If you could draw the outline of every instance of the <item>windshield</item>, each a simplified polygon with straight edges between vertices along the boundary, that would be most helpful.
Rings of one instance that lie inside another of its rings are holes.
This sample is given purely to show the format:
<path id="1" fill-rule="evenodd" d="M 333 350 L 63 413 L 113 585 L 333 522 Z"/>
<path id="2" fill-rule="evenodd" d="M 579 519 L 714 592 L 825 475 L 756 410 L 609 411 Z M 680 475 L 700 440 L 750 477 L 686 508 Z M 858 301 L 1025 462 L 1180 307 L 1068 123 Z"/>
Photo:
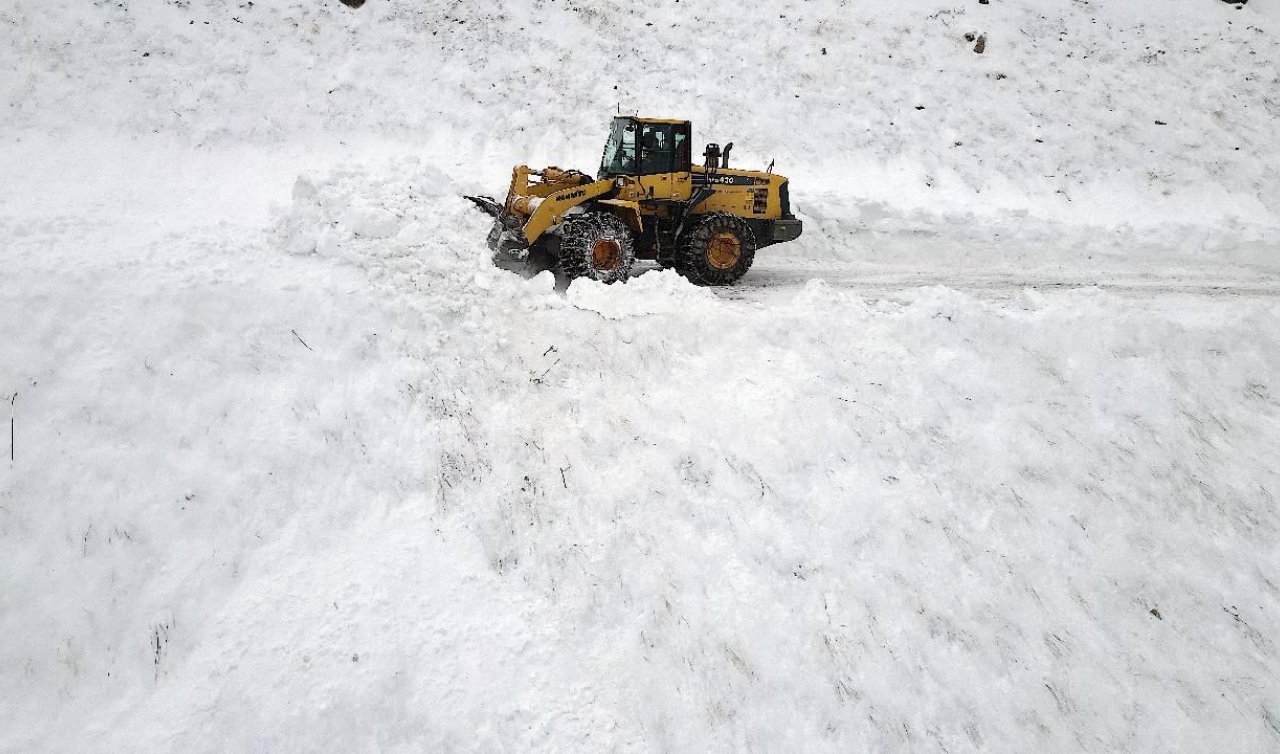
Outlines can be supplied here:
<path id="1" fill-rule="evenodd" d="M 629 118 L 614 118 L 604 152 L 599 177 L 636 173 L 636 124 Z"/>

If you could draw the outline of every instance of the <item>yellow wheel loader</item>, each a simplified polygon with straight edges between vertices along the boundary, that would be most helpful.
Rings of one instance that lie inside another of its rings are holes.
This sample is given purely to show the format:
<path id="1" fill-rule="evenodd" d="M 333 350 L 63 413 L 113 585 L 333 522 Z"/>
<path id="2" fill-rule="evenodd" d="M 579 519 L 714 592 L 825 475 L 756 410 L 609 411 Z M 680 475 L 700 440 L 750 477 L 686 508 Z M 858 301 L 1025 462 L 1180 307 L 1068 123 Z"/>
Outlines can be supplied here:
<path id="1" fill-rule="evenodd" d="M 515 167 L 505 202 L 482 196 L 466 196 L 496 220 L 487 240 L 500 266 L 558 270 L 566 278 L 586 277 L 605 282 L 626 280 L 636 259 L 651 259 L 701 285 L 730 285 L 742 277 L 751 266 L 758 248 L 798 238 L 803 224 L 791 214 L 787 178 L 767 171 L 729 169 L 730 142 L 722 151 L 716 143 L 706 145 L 701 166 L 691 163 L 691 125 L 689 121 L 621 116 L 614 119 L 596 178 L 578 171 L 549 167 L 539 171 L 523 165 Z"/>

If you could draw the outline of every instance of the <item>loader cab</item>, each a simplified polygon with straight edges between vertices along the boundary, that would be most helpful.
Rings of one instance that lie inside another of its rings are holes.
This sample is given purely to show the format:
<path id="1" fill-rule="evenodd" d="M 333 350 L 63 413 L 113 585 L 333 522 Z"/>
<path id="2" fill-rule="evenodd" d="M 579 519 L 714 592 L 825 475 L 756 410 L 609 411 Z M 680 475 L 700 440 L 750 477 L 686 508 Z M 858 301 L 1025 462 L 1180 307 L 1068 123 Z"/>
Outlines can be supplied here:
<path id="1" fill-rule="evenodd" d="M 646 119 L 623 116 L 614 118 L 605 148 L 599 175 L 601 179 L 619 176 L 654 176 L 687 173 L 691 170 L 691 127 L 689 121 Z"/>

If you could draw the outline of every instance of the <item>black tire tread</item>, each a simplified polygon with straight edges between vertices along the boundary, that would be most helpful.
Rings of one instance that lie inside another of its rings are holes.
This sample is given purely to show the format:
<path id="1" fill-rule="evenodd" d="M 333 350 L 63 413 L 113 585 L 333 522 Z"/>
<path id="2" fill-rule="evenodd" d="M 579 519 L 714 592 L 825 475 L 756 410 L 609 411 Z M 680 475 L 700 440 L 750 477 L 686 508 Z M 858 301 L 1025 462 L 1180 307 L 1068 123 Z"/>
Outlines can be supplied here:
<path id="1" fill-rule="evenodd" d="M 625 281 L 629 276 L 635 260 L 634 242 L 631 231 L 619 217 L 605 212 L 589 212 L 568 217 L 561 225 L 558 259 L 561 272 L 567 279 L 588 278 L 608 283 Z M 622 248 L 622 263 L 617 270 L 606 272 L 597 271 L 592 263 L 591 250 L 596 241 L 603 236 L 614 237 Z"/>
<path id="2" fill-rule="evenodd" d="M 751 268 L 758 247 L 755 234 L 745 220 L 726 212 L 712 212 L 702 216 L 692 230 L 685 232 L 676 245 L 674 265 L 678 272 L 696 284 L 707 286 L 724 286 L 734 284 Z M 715 268 L 707 261 L 707 248 L 710 241 L 716 234 L 726 231 L 735 232 L 741 244 L 741 257 L 735 267 L 725 270 Z"/>

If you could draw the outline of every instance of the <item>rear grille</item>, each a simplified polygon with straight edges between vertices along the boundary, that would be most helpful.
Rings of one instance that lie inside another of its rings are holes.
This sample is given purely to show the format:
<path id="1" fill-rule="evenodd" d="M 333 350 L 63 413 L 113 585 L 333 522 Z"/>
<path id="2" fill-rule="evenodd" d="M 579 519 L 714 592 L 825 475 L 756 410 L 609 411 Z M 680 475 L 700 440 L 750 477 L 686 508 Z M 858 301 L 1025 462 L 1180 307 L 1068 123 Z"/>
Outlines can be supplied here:
<path id="1" fill-rule="evenodd" d="M 754 191 L 753 204 L 752 212 L 757 215 L 764 214 L 767 210 L 767 189 L 759 189 Z"/>

